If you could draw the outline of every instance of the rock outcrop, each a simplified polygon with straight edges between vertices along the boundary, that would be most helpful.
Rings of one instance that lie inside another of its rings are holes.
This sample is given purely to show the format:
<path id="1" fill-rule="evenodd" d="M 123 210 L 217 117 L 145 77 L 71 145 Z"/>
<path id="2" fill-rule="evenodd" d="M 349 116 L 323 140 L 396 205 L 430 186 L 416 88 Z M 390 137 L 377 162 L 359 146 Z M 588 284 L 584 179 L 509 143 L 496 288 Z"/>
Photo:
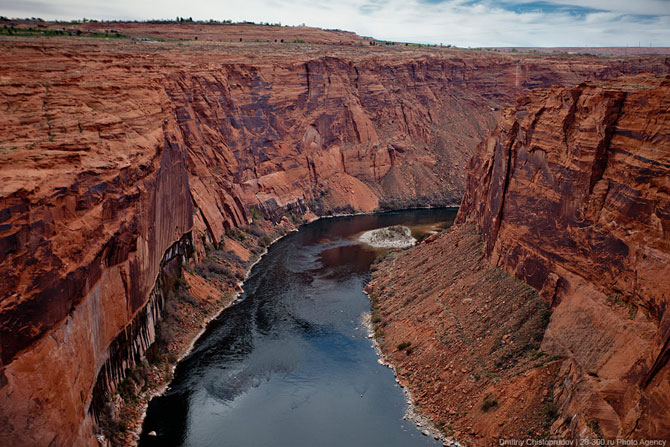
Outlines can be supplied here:
<path id="1" fill-rule="evenodd" d="M 160 317 L 161 271 L 185 261 L 192 249 L 201 254 L 204 244 L 220 244 L 226 231 L 249 222 L 252 209 L 279 221 L 284 215 L 349 210 L 370 211 L 380 206 L 457 203 L 465 186 L 463 170 L 477 141 L 492 127 L 498 108 L 532 88 L 641 72 L 666 73 L 669 66 L 664 58 L 604 59 L 594 57 L 516 56 L 440 49 L 374 48 L 186 42 L 97 41 L 93 39 L 7 39 L 2 40 L 0 143 L 0 350 L 0 443 L 14 445 L 95 445 L 91 407 L 95 387 L 110 389 L 153 340 L 152 324 Z M 659 316 L 651 298 L 645 308 Z"/>
<path id="2" fill-rule="evenodd" d="M 670 380 L 668 316 L 670 245 L 670 79 L 643 75 L 606 83 L 583 83 L 575 87 L 538 90 L 520 99 L 515 107 L 505 111 L 495 131 L 482 141 L 470 163 L 466 191 L 454 228 L 445 234 L 433 236 L 416 247 L 381 262 L 368 289 L 378 316 L 378 333 L 383 333 L 382 347 L 422 408 L 443 431 L 475 445 L 498 445 L 498 440 L 550 437 L 581 442 L 585 439 L 666 440 L 670 434 Z"/>
<path id="3" fill-rule="evenodd" d="M 540 292 L 552 306 L 552 316 L 542 346 L 545 351 L 566 358 L 558 402 L 562 416 L 552 429 L 565 437 L 577 437 L 585 427 L 597 427 L 604 437 L 667 439 L 670 434 L 670 315 L 667 310 L 670 299 L 670 287 L 667 277 L 670 260 L 670 77 L 661 80 L 640 75 L 604 85 L 585 83 L 575 87 L 539 91 L 519 100 L 516 108 L 507 111 L 495 131 L 483 141 L 469 166 L 468 185 L 457 221 L 477 223 L 486 242 L 486 253 L 492 263 L 499 265 Z"/>

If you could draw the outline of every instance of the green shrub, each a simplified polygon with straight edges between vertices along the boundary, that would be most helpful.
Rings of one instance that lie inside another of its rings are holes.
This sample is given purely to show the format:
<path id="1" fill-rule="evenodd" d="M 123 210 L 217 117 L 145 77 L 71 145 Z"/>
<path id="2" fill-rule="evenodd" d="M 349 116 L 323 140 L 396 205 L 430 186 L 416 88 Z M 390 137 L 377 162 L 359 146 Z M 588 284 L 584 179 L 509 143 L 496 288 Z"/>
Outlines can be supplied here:
<path id="1" fill-rule="evenodd" d="M 234 240 L 236 240 L 240 242 L 244 242 L 247 238 L 247 235 L 242 231 L 238 228 L 236 227 L 231 229 L 226 232 L 226 236 Z"/>
<path id="2" fill-rule="evenodd" d="M 223 280 L 232 284 L 236 283 L 238 279 L 238 275 L 229 265 L 218 260 L 211 256 L 209 256 L 202 261 L 196 264 L 195 269 L 196 273 L 205 278 Z"/>
<path id="3" fill-rule="evenodd" d="M 371 316 L 371 321 L 373 324 L 377 324 L 381 322 L 382 319 L 380 314 L 378 310 L 373 308 Z"/>
<path id="4" fill-rule="evenodd" d="M 545 429 L 549 429 L 555 420 L 558 418 L 559 414 L 557 406 L 552 397 L 551 396 L 546 399 L 542 409 L 544 418 L 544 425 Z"/>
<path id="5" fill-rule="evenodd" d="M 245 228 L 248 233 L 255 237 L 259 238 L 265 235 L 265 232 L 254 222 L 253 224 Z"/>
<path id="6" fill-rule="evenodd" d="M 250 213 L 251 215 L 253 220 L 262 220 L 263 218 L 263 216 L 260 210 L 256 208 L 250 208 Z"/>
<path id="7" fill-rule="evenodd" d="M 487 412 L 492 409 L 498 406 L 498 402 L 496 397 L 490 394 L 485 397 L 481 407 L 482 411 Z"/>
<path id="8" fill-rule="evenodd" d="M 609 295 L 607 299 L 609 303 L 615 305 L 624 306 L 626 302 L 624 302 L 619 294 L 615 294 L 613 295 Z"/>
<path id="9" fill-rule="evenodd" d="M 260 245 L 264 247 L 267 247 L 272 244 L 272 239 L 267 235 L 263 235 L 259 240 Z"/>
<path id="10" fill-rule="evenodd" d="M 408 341 L 406 341 L 397 345 L 397 350 L 400 351 L 406 350 L 406 349 L 410 347 L 412 343 Z"/>
<path id="11" fill-rule="evenodd" d="M 289 217 L 293 224 L 297 225 L 302 224 L 304 220 L 303 219 L 302 217 L 294 213 L 290 213 Z"/>

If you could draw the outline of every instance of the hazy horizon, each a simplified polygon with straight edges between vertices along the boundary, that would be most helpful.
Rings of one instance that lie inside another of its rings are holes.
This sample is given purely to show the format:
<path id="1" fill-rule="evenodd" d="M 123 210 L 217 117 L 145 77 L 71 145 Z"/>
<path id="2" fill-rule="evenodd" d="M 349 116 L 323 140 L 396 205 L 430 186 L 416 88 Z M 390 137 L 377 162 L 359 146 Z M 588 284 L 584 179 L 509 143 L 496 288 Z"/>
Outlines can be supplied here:
<path id="1" fill-rule="evenodd" d="M 468 47 L 670 47 L 670 0 L 641 0 L 635 3 L 624 0 L 587 0 L 579 2 L 567 0 L 532 1 L 528 0 L 348 0 L 335 4 L 321 0 L 301 0 L 290 2 L 283 0 L 256 0 L 219 2 L 211 0 L 193 0 L 187 5 L 175 0 L 135 2 L 124 0 L 111 4 L 99 1 L 67 0 L 62 1 L 34 0 L 20 1 L 0 0 L 0 15 L 12 18 L 38 17 L 47 20 L 72 20 L 85 18 L 101 20 L 133 20 L 174 19 L 178 17 L 191 17 L 195 20 L 224 20 L 278 23 L 291 26 L 303 24 L 314 27 L 345 30 L 383 40 L 451 45 Z"/>

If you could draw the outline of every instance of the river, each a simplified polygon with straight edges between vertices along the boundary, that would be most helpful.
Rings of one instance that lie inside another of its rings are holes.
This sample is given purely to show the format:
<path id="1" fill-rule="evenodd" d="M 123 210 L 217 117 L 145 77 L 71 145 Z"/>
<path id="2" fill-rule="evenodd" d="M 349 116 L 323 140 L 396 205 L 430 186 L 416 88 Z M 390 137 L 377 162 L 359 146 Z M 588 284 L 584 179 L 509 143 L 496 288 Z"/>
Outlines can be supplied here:
<path id="1" fill-rule="evenodd" d="M 369 279 L 369 267 L 380 251 L 358 242 L 357 238 L 363 231 L 394 225 L 407 225 L 418 240 L 435 230 L 448 227 L 456 216 L 456 209 L 431 209 L 322 219 L 307 225 L 273 244 L 245 281 L 240 302 L 223 311 L 208 327 L 191 352 L 176 368 L 174 378 L 167 391 L 150 402 L 139 446 L 237 447 L 366 446 L 392 447 L 437 446 L 442 443 L 421 434 L 412 422 L 403 419 L 407 406 L 402 389 L 396 384 L 392 370 L 379 364 L 366 328 L 362 323 L 363 315 L 370 311 L 370 302 L 362 290 Z"/>

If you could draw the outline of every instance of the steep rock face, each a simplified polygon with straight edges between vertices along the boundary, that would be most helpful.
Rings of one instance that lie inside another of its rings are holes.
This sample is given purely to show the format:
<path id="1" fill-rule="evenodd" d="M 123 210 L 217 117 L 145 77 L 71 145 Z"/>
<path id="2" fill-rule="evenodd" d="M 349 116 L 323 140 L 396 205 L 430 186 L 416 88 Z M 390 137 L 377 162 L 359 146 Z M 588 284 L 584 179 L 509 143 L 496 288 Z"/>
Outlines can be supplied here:
<path id="1" fill-rule="evenodd" d="M 326 58 L 297 64 L 247 67 L 226 66 L 215 72 L 176 74 L 170 78 L 166 89 L 176 107 L 176 117 L 189 152 L 193 196 L 213 241 L 218 241 L 225 230 L 246 222 L 244 205 L 257 207 L 269 215 L 287 208 L 301 210 L 307 204 L 317 212 L 340 208 L 373 211 L 383 201 L 408 201 L 422 197 L 426 203 L 456 203 L 464 182 L 463 172 L 457 169 L 443 169 L 439 166 L 465 167 L 469 144 L 489 126 L 491 113 L 483 98 L 450 85 L 440 66 L 427 65 L 418 72 L 412 63 L 382 64 L 378 61 L 355 64 L 342 59 Z M 214 208 L 211 197 L 217 197 Z"/>
<path id="2" fill-rule="evenodd" d="M 544 350 L 565 358 L 559 405 L 563 418 L 554 424 L 554 433 L 577 438 L 582 430 L 597 427 L 605 437 L 640 437 L 666 439 L 670 432 L 670 350 L 670 315 L 667 311 L 670 295 L 667 275 L 670 262 L 670 80 L 638 76 L 603 85 L 588 83 L 572 88 L 558 88 L 535 92 L 519 101 L 516 108 L 506 111 L 496 131 L 484 140 L 470 163 L 467 187 L 457 221 L 477 223 L 486 241 L 486 253 L 494 264 L 500 265 L 538 290 L 552 304 L 553 312 L 542 346 Z"/>
<path id="3" fill-rule="evenodd" d="M 193 196 L 199 209 L 197 228 L 205 228 L 210 241 L 217 243 L 226 229 L 245 221 L 245 207 L 253 206 L 276 218 L 291 209 L 300 214 L 308 204 L 316 213 L 349 208 L 369 212 L 381 205 L 457 204 L 464 189 L 464 168 L 474 146 L 493 123 L 499 107 L 532 88 L 554 84 L 573 84 L 585 78 L 607 78 L 642 70 L 664 73 L 669 69 L 665 58 L 640 60 L 638 66 L 626 60 L 583 59 L 578 61 L 532 58 L 525 60 L 474 55 L 439 58 L 413 54 L 409 60 L 401 53 L 388 58 L 360 59 L 360 55 L 347 53 L 338 57 L 324 55 L 316 58 L 300 55 L 299 60 L 236 64 L 226 62 L 214 70 L 209 66 L 170 73 L 164 85 L 175 107 L 176 120 L 188 149 Z"/>
<path id="4" fill-rule="evenodd" d="M 250 207 L 279 220 L 285 213 L 326 212 L 349 207 L 368 212 L 381 204 L 456 203 L 464 188 L 463 168 L 475 144 L 490 127 L 497 108 L 528 88 L 641 71 L 667 72 L 667 61 L 654 57 L 633 62 L 623 59 L 512 57 L 503 55 L 431 50 L 377 49 L 248 45 L 240 46 L 158 43 L 12 39 L 2 41 L 4 64 L 0 77 L 2 156 L 0 160 L 0 297 L 0 399 L 1 443 L 16 445 L 88 445 L 94 443 L 90 410 L 94 387 L 103 373 L 113 380 L 123 362 L 131 363 L 152 340 L 152 331 L 141 324 L 159 317 L 152 306 L 160 272 L 172 259 L 175 243 L 189 239 L 201 251 L 204 243 L 218 243 L 227 229 L 248 223 Z M 114 353 L 122 339 L 131 355 Z"/>
<path id="5" fill-rule="evenodd" d="M 157 84 L 140 82 L 131 89 L 113 68 L 101 73 L 98 66 L 91 66 L 83 73 L 65 63 L 63 69 L 36 79 L 27 68 L 4 80 L 2 95 L 8 106 L 1 130 L 3 137 L 32 149 L 28 154 L 3 142 L 2 177 L 2 310 L 0 320 L 2 344 L 2 368 L 0 372 L 0 418 L 3 426 L 0 441 L 3 445 L 74 445 L 95 444 L 88 407 L 99 370 L 108 358 L 108 347 L 145 306 L 166 250 L 192 228 L 192 213 L 185 154 L 173 121 L 169 120 L 169 102 Z M 20 60 L 26 67 L 43 62 L 36 53 L 34 61 L 24 52 Z"/>
<path id="6" fill-rule="evenodd" d="M 75 185 L 88 189 L 106 189 L 106 200 L 94 199 L 91 208 L 78 209 L 76 200 L 65 194 L 63 208 L 55 206 L 28 210 L 27 216 L 17 216 L 33 229 L 42 223 L 40 213 L 46 216 L 46 230 L 32 231 L 26 241 L 18 241 L 26 250 L 20 254 L 26 257 L 39 256 L 33 275 L 27 284 L 22 281 L 32 269 L 14 270 L 26 292 L 12 294 L 3 304 L 3 385 L 0 395 L 6 440 L 16 444 L 18 432 L 26 445 L 73 444 L 91 438 L 87 411 L 98 372 L 108 356 L 108 346 L 144 306 L 155 281 L 164 254 L 170 246 L 192 227 L 191 206 L 184 155 L 169 140 L 157 147 L 156 156 L 146 168 L 147 173 L 130 184 L 113 178 L 109 183 L 96 181 L 94 185 Z M 52 251 L 48 238 L 51 232 L 105 233 L 106 238 L 80 236 L 69 246 L 83 259 L 80 264 L 63 263 Z M 114 229 L 114 216 L 122 220 L 120 227 Z M 30 430 L 24 429 L 27 421 Z"/>

